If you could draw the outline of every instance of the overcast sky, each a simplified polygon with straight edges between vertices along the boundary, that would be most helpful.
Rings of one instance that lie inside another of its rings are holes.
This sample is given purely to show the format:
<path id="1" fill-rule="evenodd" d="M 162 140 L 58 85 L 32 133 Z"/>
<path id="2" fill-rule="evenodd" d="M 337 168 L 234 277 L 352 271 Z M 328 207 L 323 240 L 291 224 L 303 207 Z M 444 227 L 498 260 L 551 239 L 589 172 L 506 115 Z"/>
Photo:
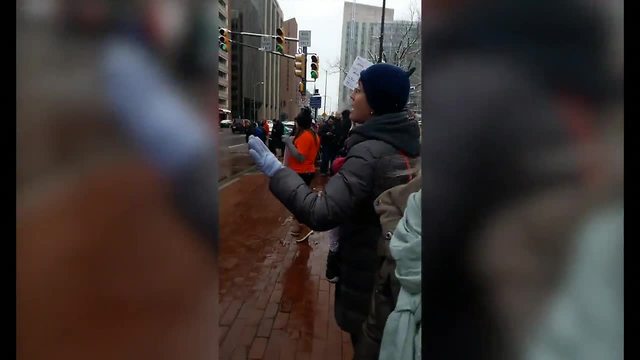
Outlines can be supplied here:
<path id="1" fill-rule="evenodd" d="M 299 30 L 311 30 L 311 46 L 307 51 L 319 53 L 320 59 L 320 67 L 321 71 L 319 81 L 316 85 L 324 96 L 325 78 L 324 70 L 328 70 L 328 63 L 333 63 L 340 58 L 342 23 L 344 4 L 344 0 L 278 0 L 284 15 L 284 19 L 296 18 Z M 328 102 L 326 112 L 342 110 L 337 108 L 339 86 L 339 74 L 328 75 L 327 89 Z M 409 11 L 411 3 L 421 5 L 418 0 L 386 0 L 386 7 L 394 10 L 394 20 L 409 18 Z M 382 0 L 354 0 L 358 4 L 382 6 Z M 297 35 L 288 34 L 286 36 L 297 37 Z M 319 115 L 324 108 L 320 108 Z"/>

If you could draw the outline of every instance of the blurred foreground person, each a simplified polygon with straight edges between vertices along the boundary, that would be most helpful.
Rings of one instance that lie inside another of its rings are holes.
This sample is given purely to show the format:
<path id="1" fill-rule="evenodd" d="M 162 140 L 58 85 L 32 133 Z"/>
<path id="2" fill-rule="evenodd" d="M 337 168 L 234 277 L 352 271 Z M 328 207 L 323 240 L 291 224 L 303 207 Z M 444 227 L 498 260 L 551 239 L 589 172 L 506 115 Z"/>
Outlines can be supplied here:
<path id="1" fill-rule="evenodd" d="M 210 110 L 217 83 L 193 59 L 201 59 L 198 33 L 185 24 L 202 24 L 194 15 L 202 12 L 186 1 L 176 8 L 167 8 L 164 3 L 91 1 L 71 2 L 24 1 L 17 4 L 17 67 L 16 332 L 17 359 L 217 359 L 217 275 L 215 267 L 217 212 L 217 182 L 214 135 L 208 120 L 179 96 L 179 83 L 191 96 L 192 103 Z M 175 26 L 157 20 L 156 15 L 169 12 L 177 16 Z M 178 83 L 174 80 L 178 76 L 185 81 Z"/>
<path id="2" fill-rule="evenodd" d="M 608 119 L 600 115 L 610 99 L 611 78 L 606 59 L 606 35 L 600 15 L 580 1 L 512 1 L 504 0 L 447 2 L 434 0 L 424 2 L 425 26 L 423 53 L 423 166 L 422 212 L 423 216 L 422 281 L 424 291 L 422 321 L 424 359 L 518 359 L 524 344 L 565 267 L 576 228 L 591 205 L 593 190 L 600 186 L 601 164 L 592 147 L 600 124 Z"/>
<path id="3" fill-rule="evenodd" d="M 571 358 L 591 360 L 600 359 L 624 359 L 624 207 L 623 200 L 624 186 L 623 151 L 624 145 L 623 122 L 623 105 L 620 103 L 604 116 L 614 121 L 603 132 L 602 143 L 597 152 L 607 166 L 602 168 L 605 178 L 591 210 L 581 223 L 574 235 L 575 240 L 574 255 L 569 259 L 566 273 L 561 279 L 557 290 L 549 300 L 546 312 L 540 320 L 526 343 L 525 360 L 551 360 Z"/>

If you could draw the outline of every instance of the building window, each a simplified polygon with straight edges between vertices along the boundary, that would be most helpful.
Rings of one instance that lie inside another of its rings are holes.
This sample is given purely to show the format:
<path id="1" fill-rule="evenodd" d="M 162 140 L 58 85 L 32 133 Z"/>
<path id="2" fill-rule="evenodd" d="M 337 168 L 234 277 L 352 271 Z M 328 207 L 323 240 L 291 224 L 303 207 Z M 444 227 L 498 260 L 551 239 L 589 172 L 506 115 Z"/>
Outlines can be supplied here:
<path id="1" fill-rule="evenodd" d="M 227 64 L 227 60 L 220 56 L 219 57 L 219 61 L 220 65 L 225 65 Z"/>
<path id="2" fill-rule="evenodd" d="M 220 92 L 225 92 L 227 91 L 227 87 L 222 85 L 219 85 L 218 88 Z"/>
<path id="3" fill-rule="evenodd" d="M 219 17 L 220 21 L 222 21 L 225 25 L 227 20 L 226 18 L 223 14 L 219 12 Z"/>
<path id="4" fill-rule="evenodd" d="M 220 71 L 218 71 L 218 74 L 219 78 L 226 80 L 227 78 L 227 73 Z"/>
<path id="5" fill-rule="evenodd" d="M 224 7 L 226 7 L 226 2 L 223 0 L 218 0 L 219 4 Z"/>

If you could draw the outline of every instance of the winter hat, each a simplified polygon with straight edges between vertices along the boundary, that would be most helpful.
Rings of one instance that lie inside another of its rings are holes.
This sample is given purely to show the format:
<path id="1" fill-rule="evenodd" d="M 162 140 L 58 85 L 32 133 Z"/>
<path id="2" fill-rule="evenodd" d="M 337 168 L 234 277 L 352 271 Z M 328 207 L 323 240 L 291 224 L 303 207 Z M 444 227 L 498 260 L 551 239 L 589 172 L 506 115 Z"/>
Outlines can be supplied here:
<path id="1" fill-rule="evenodd" d="M 376 115 L 399 112 L 405 108 L 409 97 L 410 83 L 409 77 L 414 71 L 407 72 L 396 66 L 390 64 L 380 63 L 371 66 L 364 70 L 360 74 L 360 80 L 369 105 L 373 110 Z"/>

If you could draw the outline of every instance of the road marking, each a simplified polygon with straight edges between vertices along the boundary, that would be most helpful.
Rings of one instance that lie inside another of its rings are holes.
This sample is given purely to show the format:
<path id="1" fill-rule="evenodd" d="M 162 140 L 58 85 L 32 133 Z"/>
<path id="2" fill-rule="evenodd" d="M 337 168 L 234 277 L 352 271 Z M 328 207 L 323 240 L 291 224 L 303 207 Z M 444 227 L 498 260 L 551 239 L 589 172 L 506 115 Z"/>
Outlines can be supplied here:
<path id="1" fill-rule="evenodd" d="M 245 144 L 238 144 L 234 145 L 228 146 L 229 149 L 237 147 L 247 145 Z"/>

